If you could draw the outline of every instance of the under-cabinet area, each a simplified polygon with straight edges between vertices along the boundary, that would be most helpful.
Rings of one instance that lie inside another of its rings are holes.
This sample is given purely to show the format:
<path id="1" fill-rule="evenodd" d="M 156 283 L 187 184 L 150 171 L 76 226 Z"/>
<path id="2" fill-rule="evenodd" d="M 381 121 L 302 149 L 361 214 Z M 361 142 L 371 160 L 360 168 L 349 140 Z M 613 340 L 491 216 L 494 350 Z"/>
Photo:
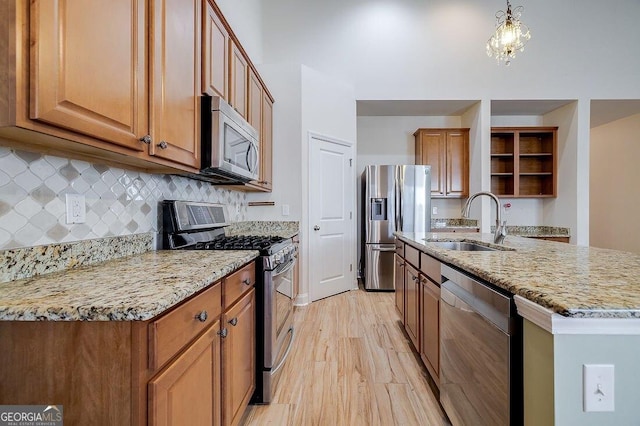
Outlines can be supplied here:
<path id="1" fill-rule="evenodd" d="M 110 299 L 104 303 L 110 313 L 104 320 L 92 320 L 92 313 L 77 312 L 78 318 L 32 321 L 8 320 L 0 322 L 0 341 L 10 344 L 11 350 L 0 351 L 0 404 L 31 404 L 54 403 L 64 406 L 64 424 L 173 425 L 191 424 L 224 425 L 239 425 L 256 385 L 256 265 L 249 251 L 223 255 L 191 252 L 151 253 L 142 256 L 152 261 L 149 274 L 163 280 L 163 269 L 153 265 L 153 260 L 185 258 L 202 271 L 207 258 L 220 266 L 219 273 L 225 274 L 174 306 L 162 308 L 168 294 L 183 294 L 202 277 L 195 273 L 190 282 L 179 279 L 180 273 L 164 278 L 163 285 L 139 284 L 139 288 L 112 290 Z M 130 300 L 129 307 L 118 302 L 128 291 L 134 295 L 142 289 L 146 294 Z M 75 278 L 97 273 L 97 269 L 67 274 L 72 285 Z M 135 266 L 138 262 L 132 258 L 124 261 L 115 261 L 116 266 Z M 156 310 L 161 312 L 147 320 L 135 320 L 147 316 Z M 97 299 L 93 305 L 101 306 Z"/>

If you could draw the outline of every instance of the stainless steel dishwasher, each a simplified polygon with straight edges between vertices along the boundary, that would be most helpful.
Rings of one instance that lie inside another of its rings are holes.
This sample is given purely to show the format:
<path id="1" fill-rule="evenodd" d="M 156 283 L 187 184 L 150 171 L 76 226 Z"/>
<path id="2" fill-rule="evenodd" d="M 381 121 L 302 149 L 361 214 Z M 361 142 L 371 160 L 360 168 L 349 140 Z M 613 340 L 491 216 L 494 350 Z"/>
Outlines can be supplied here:
<path id="1" fill-rule="evenodd" d="M 508 292 L 495 289 L 464 273 L 442 264 L 440 338 L 440 402 L 454 425 L 519 425 L 523 423 L 522 363 L 522 320 L 516 314 L 513 298 Z"/>

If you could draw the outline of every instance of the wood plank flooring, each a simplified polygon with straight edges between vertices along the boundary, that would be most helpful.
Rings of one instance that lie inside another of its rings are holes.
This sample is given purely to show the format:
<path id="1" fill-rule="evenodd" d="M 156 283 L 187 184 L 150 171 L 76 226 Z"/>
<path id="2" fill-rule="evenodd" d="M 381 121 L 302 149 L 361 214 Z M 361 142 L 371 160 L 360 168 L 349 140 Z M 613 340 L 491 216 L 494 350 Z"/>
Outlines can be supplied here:
<path id="1" fill-rule="evenodd" d="M 379 425 L 450 425 L 429 385 L 425 368 L 412 351 L 409 341 L 403 331 L 394 307 L 394 293 L 356 291 L 348 292 L 315 302 L 308 306 L 295 308 L 294 321 L 296 341 L 280 377 L 272 403 L 264 406 L 250 406 L 245 416 L 244 425 L 328 425 L 332 426 Z"/>

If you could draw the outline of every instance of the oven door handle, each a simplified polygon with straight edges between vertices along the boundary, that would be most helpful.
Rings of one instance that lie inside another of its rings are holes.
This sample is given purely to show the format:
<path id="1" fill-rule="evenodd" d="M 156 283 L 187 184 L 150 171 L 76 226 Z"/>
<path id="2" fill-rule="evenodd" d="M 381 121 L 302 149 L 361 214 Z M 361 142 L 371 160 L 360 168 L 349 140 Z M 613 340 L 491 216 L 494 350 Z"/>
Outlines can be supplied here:
<path id="1" fill-rule="evenodd" d="M 288 356 L 292 347 L 293 341 L 294 341 L 295 333 L 293 326 L 291 326 L 287 332 L 291 334 L 291 338 L 289 341 L 288 345 L 282 358 L 277 365 L 273 368 L 271 373 L 272 375 L 274 374 L 282 367 Z"/>
<path id="2" fill-rule="evenodd" d="M 277 268 L 273 270 L 273 275 L 272 275 L 274 278 L 280 275 L 288 272 L 292 269 L 294 268 L 296 261 L 295 257 L 293 259 L 286 264 L 282 264 L 285 265 L 281 270 L 277 269 L 281 266 L 275 267 Z"/>

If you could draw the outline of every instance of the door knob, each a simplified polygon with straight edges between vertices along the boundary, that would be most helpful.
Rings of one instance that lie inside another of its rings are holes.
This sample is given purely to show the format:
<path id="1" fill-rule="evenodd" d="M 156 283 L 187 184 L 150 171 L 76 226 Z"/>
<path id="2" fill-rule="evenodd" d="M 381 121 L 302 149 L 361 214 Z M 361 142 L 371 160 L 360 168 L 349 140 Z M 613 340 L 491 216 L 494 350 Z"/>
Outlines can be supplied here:
<path id="1" fill-rule="evenodd" d="M 315 230 L 313 231 L 317 231 L 321 229 L 320 228 L 318 225 L 315 225 L 313 229 Z"/>

